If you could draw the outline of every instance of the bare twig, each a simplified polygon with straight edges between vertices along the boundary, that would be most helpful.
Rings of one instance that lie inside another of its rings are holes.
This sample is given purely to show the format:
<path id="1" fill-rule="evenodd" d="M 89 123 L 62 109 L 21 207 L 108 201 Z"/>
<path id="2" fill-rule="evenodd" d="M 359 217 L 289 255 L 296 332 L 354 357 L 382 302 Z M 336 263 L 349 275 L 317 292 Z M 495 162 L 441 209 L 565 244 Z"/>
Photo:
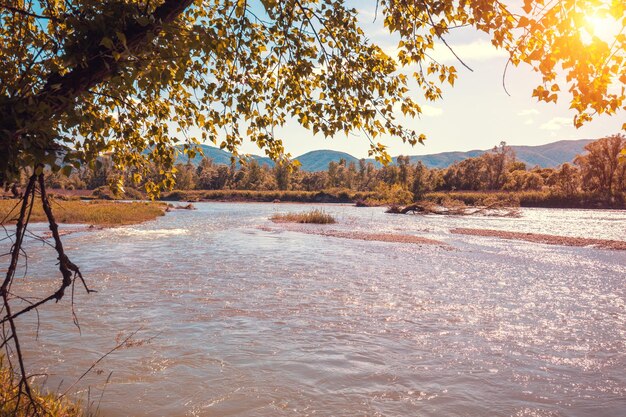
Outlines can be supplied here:
<path id="1" fill-rule="evenodd" d="M 108 356 L 117 350 L 121 348 L 135 335 L 143 329 L 141 327 L 133 332 L 123 340 L 93 363 L 85 372 L 64 391 L 59 397 L 60 398 L 66 396 L 71 389 L 79 382 L 90 372 L 94 369 L 96 365 L 106 358 Z"/>

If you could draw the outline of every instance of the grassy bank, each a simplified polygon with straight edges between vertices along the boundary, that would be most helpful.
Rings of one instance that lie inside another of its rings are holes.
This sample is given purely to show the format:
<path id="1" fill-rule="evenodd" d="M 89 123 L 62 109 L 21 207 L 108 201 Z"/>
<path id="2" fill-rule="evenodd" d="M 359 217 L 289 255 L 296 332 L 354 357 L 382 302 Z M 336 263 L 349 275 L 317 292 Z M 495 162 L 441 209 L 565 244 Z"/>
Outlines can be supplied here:
<path id="1" fill-rule="evenodd" d="M 161 199 L 167 201 L 229 201 L 238 202 L 242 201 L 251 202 L 272 202 L 278 200 L 282 202 L 325 203 L 352 203 L 360 200 L 364 200 L 374 194 L 370 192 L 360 192 L 342 189 L 334 189 L 322 191 L 261 191 L 239 190 L 177 190 L 162 194 Z"/>
<path id="2" fill-rule="evenodd" d="M 485 205 L 487 202 L 496 200 L 501 201 L 507 201 L 514 205 L 518 205 L 522 207 L 565 208 L 586 208 L 590 209 L 609 208 L 626 208 L 625 200 L 610 202 L 604 201 L 595 194 L 589 193 L 578 193 L 570 195 L 565 195 L 553 193 L 546 191 L 505 192 L 457 191 L 455 192 L 432 192 L 425 195 L 426 199 L 439 203 L 446 199 L 460 200 L 468 205 L 475 206 Z"/>
<path id="3" fill-rule="evenodd" d="M 31 417 L 35 415 L 25 395 L 21 396 L 19 405 L 16 403 L 17 399 L 17 390 L 15 377 L 5 365 L 0 361 L 0 417 Z M 33 395 L 34 399 L 40 408 L 38 415 L 44 415 L 50 417 L 81 417 L 85 415 L 79 406 L 66 399 L 60 399 L 56 396 L 52 394 L 44 394 L 33 388 Z"/>
<path id="4" fill-rule="evenodd" d="M 53 200 L 52 207 L 56 221 L 60 223 L 87 224 L 99 226 L 113 226 L 135 224 L 151 220 L 163 215 L 166 207 L 164 203 L 154 202 L 119 203 L 107 201 L 67 201 Z M 3 224 L 11 224 L 19 213 L 19 207 L 15 207 L 19 200 L 0 200 L 0 220 L 6 219 Z M 36 201 L 30 220 L 32 222 L 43 222 L 47 221 L 40 202 Z"/>
<path id="5" fill-rule="evenodd" d="M 206 201 L 249 202 L 288 202 L 311 203 L 339 203 L 372 206 L 382 206 L 394 204 L 404 205 L 412 202 L 412 195 L 407 191 L 365 192 L 339 188 L 320 191 L 285 191 L 223 190 L 176 190 L 162 193 L 161 201 L 187 201 L 191 202 Z M 615 208 L 622 209 L 626 208 L 626 195 L 613 199 L 612 203 L 593 193 L 581 192 L 570 195 L 565 195 L 547 191 L 523 191 L 515 192 L 493 191 L 443 191 L 427 193 L 423 199 L 439 203 L 445 200 L 459 200 L 469 206 L 479 206 L 489 204 L 494 201 L 509 202 L 512 206 L 556 208 L 587 208 L 592 209 Z M 57 196 L 57 200 L 100 199 L 112 199 L 116 196 L 105 194 L 111 190 L 102 188 L 94 191 L 80 190 L 76 191 L 58 190 L 51 190 L 50 194 Z M 146 198 L 142 194 L 134 190 L 123 197 L 130 200 Z M 0 214 L 4 203 L 0 199 Z M 88 220 L 79 222 L 90 223 Z M 130 219 L 130 223 L 137 222 Z"/>

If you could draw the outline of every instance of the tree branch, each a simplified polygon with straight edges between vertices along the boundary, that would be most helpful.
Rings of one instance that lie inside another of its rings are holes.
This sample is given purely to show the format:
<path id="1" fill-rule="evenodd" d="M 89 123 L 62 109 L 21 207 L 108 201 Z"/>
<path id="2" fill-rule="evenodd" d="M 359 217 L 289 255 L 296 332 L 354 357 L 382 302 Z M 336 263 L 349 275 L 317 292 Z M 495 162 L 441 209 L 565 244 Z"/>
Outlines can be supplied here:
<path id="1" fill-rule="evenodd" d="M 17 7 L 12 6 L 2 3 L 1 5 L 0 3 L 0 8 L 3 8 L 12 12 L 23 15 L 29 17 L 31 17 L 39 19 L 47 19 L 56 22 L 60 21 L 59 20 L 58 18 L 50 16 L 40 15 L 37 14 Z"/>

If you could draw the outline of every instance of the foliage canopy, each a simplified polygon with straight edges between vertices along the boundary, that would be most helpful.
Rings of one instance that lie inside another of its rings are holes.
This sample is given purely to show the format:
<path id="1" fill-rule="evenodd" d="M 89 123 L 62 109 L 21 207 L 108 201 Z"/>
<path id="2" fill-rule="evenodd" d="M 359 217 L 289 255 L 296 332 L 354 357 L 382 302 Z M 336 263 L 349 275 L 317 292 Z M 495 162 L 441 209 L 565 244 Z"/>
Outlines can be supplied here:
<path id="1" fill-rule="evenodd" d="M 131 169 L 137 182 L 141 180 L 149 161 L 164 167 L 159 180 L 145 183 L 148 193 L 174 184 L 175 145 L 182 139 L 184 152 L 194 153 L 194 144 L 208 139 L 234 152 L 244 139 L 252 140 L 272 158 L 285 159 L 282 142 L 273 129 L 294 118 L 304 127 L 328 136 L 360 129 L 370 140 L 373 154 L 385 162 L 389 158 L 376 136 L 388 133 L 412 144 L 423 141 L 425 136 L 398 123 L 393 114 L 398 108 L 406 115 L 419 116 L 420 106 L 408 86 L 408 77 L 398 72 L 401 66 L 409 66 L 425 100 L 440 99 L 442 83 L 453 84 L 458 74 L 454 66 L 442 64 L 429 57 L 432 49 L 457 27 L 471 26 L 490 35 L 494 45 L 509 52 L 511 64 L 528 63 L 543 76 L 533 95 L 548 103 L 565 94 L 577 113 L 574 123 L 578 126 L 598 113 L 613 114 L 624 108 L 626 36 L 622 31 L 608 40 L 594 34 L 588 27 L 590 15 L 610 19 L 623 29 L 626 19 L 622 0 L 525 0 L 521 9 L 497 1 L 463 0 L 458 2 L 377 0 L 377 13 L 398 43 L 398 57 L 391 57 L 369 41 L 359 26 L 356 12 L 340 0 L 138 0 L 0 0 L 0 183 L 14 182 L 21 169 L 51 166 L 69 173 L 72 167 L 97 163 L 97 156 L 109 151 L 117 169 Z"/>

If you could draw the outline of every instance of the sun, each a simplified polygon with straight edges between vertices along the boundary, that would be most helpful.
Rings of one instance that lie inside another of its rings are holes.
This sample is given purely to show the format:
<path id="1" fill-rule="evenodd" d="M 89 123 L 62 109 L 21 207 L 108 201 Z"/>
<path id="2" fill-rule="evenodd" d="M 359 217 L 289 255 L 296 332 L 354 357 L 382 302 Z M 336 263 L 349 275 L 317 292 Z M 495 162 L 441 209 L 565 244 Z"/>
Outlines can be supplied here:
<path id="1" fill-rule="evenodd" d="M 623 25 L 622 25 L 610 15 L 601 15 L 596 13 L 585 15 L 584 24 L 580 31 L 581 39 L 584 44 L 588 45 L 594 42 L 594 38 L 597 38 L 609 44 L 616 38 L 618 34 L 625 30 Z"/>

